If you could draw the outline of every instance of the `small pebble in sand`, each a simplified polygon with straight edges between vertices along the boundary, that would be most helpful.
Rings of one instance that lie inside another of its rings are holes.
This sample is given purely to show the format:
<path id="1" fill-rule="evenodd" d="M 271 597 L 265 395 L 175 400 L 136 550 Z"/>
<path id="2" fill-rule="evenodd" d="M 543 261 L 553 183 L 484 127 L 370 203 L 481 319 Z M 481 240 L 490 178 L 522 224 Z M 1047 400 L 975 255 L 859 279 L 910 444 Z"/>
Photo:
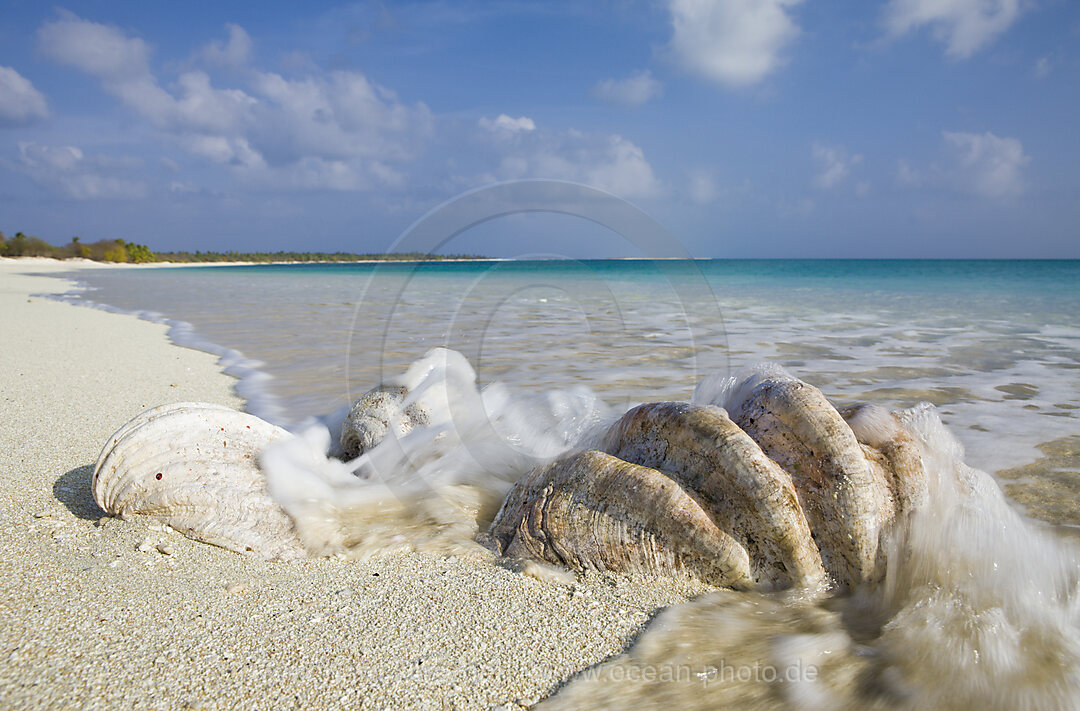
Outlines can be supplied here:
<path id="1" fill-rule="evenodd" d="M 226 592 L 230 594 L 238 594 L 242 593 L 246 591 L 246 585 L 241 582 L 230 583 L 226 588 Z"/>
<path id="2" fill-rule="evenodd" d="M 171 545 L 167 542 L 158 544 L 156 548 L 158 552 L 162 554 L 167 556 L 172 555 L 174 551 Z"/>

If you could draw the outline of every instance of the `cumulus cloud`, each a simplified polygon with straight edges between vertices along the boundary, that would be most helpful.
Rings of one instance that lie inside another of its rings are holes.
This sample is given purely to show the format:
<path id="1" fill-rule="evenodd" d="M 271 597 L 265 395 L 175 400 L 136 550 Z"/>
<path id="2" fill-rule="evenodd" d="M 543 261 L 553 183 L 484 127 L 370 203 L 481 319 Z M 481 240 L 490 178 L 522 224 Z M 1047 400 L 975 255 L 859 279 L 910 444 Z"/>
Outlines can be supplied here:
<path id="1" fill-rule="evenodd" d="M 430 133 L 430 112 L 424 104 L 408 106 L 400 102 L 393 92 L 371 82 L 359 72 L 335 71 L 327 75 L 288 79 L 273 73 L 258 73 L 253 90 L 260 99 L 255 112 L 257 125 L 252 134 L 270 157 L 286 160 L 309 156 L 331 159 L 368 158 L 387 160 L 402 160 L 412 157 L 417 151 L 416 144 Z"/>
<path id="2" fill-rule="evenodd" d="M 843 146 L 829 146 L 818 143 L 814 143 L 812 147 L 812 154 L 819 167 L 819 171 L 812 182 L 815 187 L 825 190 L 831 189 L 839 185 L 848 177 L 852 168 L 862 162 L 862 155 L 858 154 L 850 155 Z"/>
<path id="3" fill-rule="evenodd" d="M 613 105 L 632 106 L 638 106 L 662 95 L 663 88 L 661 83 L 652 77 L 651 72 L 646 70 L 634 74 L 621 80 L 607 79 L 597 83 L 591 90 L 591 95 L 597 99 Z"/>
<path id="4" fill-rule="evenodd" d="M 1019 17 L 1023 9 L 1023 0 L 890 0 L 885 8 L 885 24 L 890 34 L 897 36 L 926 27 L 930 28 L 935 37 L 946 44 L 946 54 L 959 58 L 967 58 L 1005 32 Z"/>
<path id="5" fill-rule="evenodd" d="M 217 88 L 204 71 L 185 71 L 168 90 L 160 85 L 150 66 L 150 48 L 141 39 L 125 35 L 121 30 L 82 19 L 66 11 L 40 28 L 38 35 L 41 50 L 56 61 L 71 66 L 101 81 L 102 88 L 168 135 L 185 151 L 227 167 L 244 179 L 265 186 L 341 190 L 363 189 L 371 186 L 400 184 L 400 173 L 386 163 L 411 159 L 430 131 L 430 112 L 424 104 L 404 105 L 391 90 L 375 85 L 359 72 L 343 71 L 287 79 L 273 72 L 252 71 L 245 74 L 245 88 Z M 211 62 L 236 66 L 250 59 L 251 39 L 241 27 L 229 24 L 229 41 L 206 46 L 200 54 Z"/>
<path id="6" fill-rule="evenodd" d="M 63 11 L 58 19 L 44 24 L 38 31 L 39 46 L 44 53 L 55 61 L 75 68 L 99 80 L 105 90 L 158 126 L 165 129 L 221 132 L 235 130 L 246 118 L 245 113 L 257 102 L 242 90 L 221 90 L 213 88 L 208 75 L 200 71 L 186 72 L 178 78 L 175 95 L 160 86 L 150 68 L 150 47 L 140 39 L 128 37 L 119 29 L 81 19 L 69 12 Z"/>
<path id="7" fill-rule="evenodd" d="M 621 136 L 588 134 L 574 129 L 558 132 L 546 131 L 538 128 L 530 121 L 532 128 L 519 130 L 514 141 L 488 139 L 488 146 L 496 149 L 498 167 L 495 172 L 481 177 L 483 181 L 531 178 L 557 179 L 578 182 L 627 198 L 646 198 L 656 196 L 660 191 L 660 184 L 640 147 Z M 493 122 L 484 121 L 481 126 L 489 137 Z"/>
<path id="8" fill-rule="evenodd" d="M 99 80 L 104 89 L 138 112 L 157 121 L 163 121 L 173 109 L 175 102 L 172 96 L 159 87 L 150 70 L 149 63 L 150 47 L 139 38 L 130 38 L 117 28 L 84 20 L 68 11 L 60 10 L 58 19 L 44 23 L 37 33 L 39 47 L 44 54 L 58 63 L 73 67 Z"/>
<path id="9" fill-rule="evenodd" d="M 42 50 L 56 61 L 78 68 L 86 73 L 99 78 L 114 78 L 142 76 L 148 74 L 149 47 L 142 39 L 127 37 L 117 28 L 84 20 L 69 11 L 60 10 L 58 19 L 44 23 L 38 32 L 38 40 Z"/>
<path id="10" fill-rule="evenodd" d="M 782 52 L 801 31 L 787 11 L 801 0 L 669 0 L 668 7 L 672 17 L 673 33 L 670 45 L 671 53 L 681 64 L 711 80 L 729 87 L 744 87 L 757 83 L 783 64 Z"/>
<path id="11" fill-rule="evenodd" d="M 608 137 L 605 145 L 590 156 L 584 156 L 579 169 L 584 177 L 583 181 L 587 184 L 626 198 L 642 198 L 653 197 L 659 193 L 660 187 L 651 167 L 645 157 L 642 149 L 628 140 L 616 135 Z"/>
<path id="12" fill-rule="evenodd" d="M 1001 198 L 1017 196 L 1025 190 L 1023 167 L 1031 160 L 1023 151 L 1022 143 L 1016 138 L 1001 138 L 989 132 L 982 134 L 945 131 L 943 135 L 955 162 L 951 172 L 954 181 L 959 188 L 974 195 L 989 198 Z"/>
<path id="13" fill-rule="evenodd" d="M 923 168 L 917 168 L 902 158 L 897 164 L 896 184 L 909 188 L 935 188 L 961 192 L 981 198 L 1004 199 L 1019 196 L 1027 189 L 1023 168 L 1031 161 L 1018 138 L 999 137 L 991 132 L 975 133 L 943 131 L 944 150 L 940 159 Z"/>
<path id="14" fill-rule="evenodd" d="M 251 65 L 251 38 L 238 26 L 229 26 L 229 39 L 196 51 L 208 69 L 190 69 L 163 81 L 153 67 L 150 46 L 117 28 L 88 21 L 62 11 L 38 30 L 39 49 L 46 55 L 99 81 L 100 86 L 177 148 L 228 173 L 241 184 L 269 189 L 354 191 L 403 186 L 409 166 L 427 149 L 435 121 L 424 103 L 406 104 L 393 92 L 355 71 L 322 71 L 317 66 L 286 76 Z M 661 187 L 640 146 L 620 136 L 541 130 L 531 117 L 503 114 L 483 118 L 466 129 L 479 150 L 471 158 L 487 178 L 547 177 L 579 181 L 631 198 L 657 195 Z M 124 192 L 122 183 L 76 184 L 73 175 L 91 175 L 85 155 L 66 174 L 54 166 L 47 171 L 42 157 L 35 168 L 41 181 L 64 186 L 69 194 L 89 195 Z M 231 86 L 222 86 L 220 78 L 209 70 L 211 64 L 235 66 L 244 61 L 244 71 L 232 73 Z M 190 185 L 176 176 L 169 190 L 188 193 Z M 120 178 L 105 171 L 99 177 Z"/>
<path id="15" fill-rule="evenodd" d="M 49 112 L 45 97 L 30 82 L 11 67 L 0 66 L 0 124 L 18 125 L 30 123 L 37 120 L 48 118 Z"/>
<path id="16" fill-rule="evenodd" d="M 52 146 L 31 142 L 19 142 L 17 146 L 20 169 L 39 185 L 78 200 L 99 199 L 131 199 L 145 197 L 148 191 L 144 182 L 106 174 L 118 165 L 123 166 L 124 162 L 102 156 L 88 156 L 79 148 L 72 146 Z"/>
<path id="17" fill-rule="evenodd" d="M 483 116 L 478 123 L 480 127 L 493 133 L 516 134 L 522 132 L 534 131 L 536 127 L 535 123 L 531 118 L 524 116 L 513 118 L 505 114 L 501 114 L 493 120 Z"/>
<path id="18" fill-rule="evenodd" d="M 217 40 L 213 41 L 202 48 L 198 55 L 208 64 L 235 68 L 245 65 L 250 58 L 253 45 L 251 38 L 243 28 L 235 24 L 229 23 L 225 25 L 229 35 L 226 41 Z"/>

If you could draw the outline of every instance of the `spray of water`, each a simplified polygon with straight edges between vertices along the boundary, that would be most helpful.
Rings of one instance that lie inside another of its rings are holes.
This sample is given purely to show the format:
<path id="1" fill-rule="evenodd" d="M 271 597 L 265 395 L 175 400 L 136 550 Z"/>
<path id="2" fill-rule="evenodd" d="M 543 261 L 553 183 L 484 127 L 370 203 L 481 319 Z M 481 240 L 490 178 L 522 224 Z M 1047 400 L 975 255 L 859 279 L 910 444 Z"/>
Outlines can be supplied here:
<path id="1" fill-rule="evenodd" d="M 553 708 L 658 707 L 702 708 L 1063 709 L 1080 705 L 1080 567 L 1076 550 L 1016 514 L 990 476 L 963 464 L 964 451 L 929 404 L 899 412 L 901 425 L 917 440 L 931 481 L 929 502 L 891 532 L 885 543 L 888 573 L 882 582 L 833 597 L 793 591 L 765 594 L 722 591 L 665 611 L 652 622 L 629 652 L 581 674 L 545 704 Z M 352 462 L 338 460 L 335 434 L 344 413 L 308 424 L 297 437 L 267 450 L 262 458 L 272 495 L 294 519 L 311 552 L 360 555 L 399 549 L 463 552 L 479 549 L 477 541 L 511 484 L 527 471 L 574 448 L 590 446 L 619 415 L 584 388 L 525 395 L 495 383 L 479 388 L 472 366 L 457 352 L 437 348 L 392 383 L 410 388 L 408 403 L 419 402 L 431 413 L 431 425 L 389 438 Z M 733 377 L 707 376 L 693 392 L 693 402 L 736 408 L 759 381 L 783 372 L 766 364 Z M 896 421 L 871 408 L 851 422 L 865 440 L 888 436 Z"/>
<path id="2" fill-rule="evenodd" d="M 516 393 L 498 382 L 479 388 L 473 368 L 459 352 L 437 347 L 388 384 L 408 387 L 407 405 L 418 403 L 429 413 L 429 425 L 398 436 L 395 426 L 378 446 L 347 463 L 334 456 L 341 450 L 336 440 L 344 413 L 306 424 L 295 438 L 264 451 L 261 464 L 267 475 L 271 494 L 293 518 L 307 548 L 314 553 L 362 555 L 401 549 L 459 552 L 477 547 L 477 535 L 493 517 L 511 484 L 526 472 L 593 437 L 618 416 L 586 387 L 527 394 Z"/>

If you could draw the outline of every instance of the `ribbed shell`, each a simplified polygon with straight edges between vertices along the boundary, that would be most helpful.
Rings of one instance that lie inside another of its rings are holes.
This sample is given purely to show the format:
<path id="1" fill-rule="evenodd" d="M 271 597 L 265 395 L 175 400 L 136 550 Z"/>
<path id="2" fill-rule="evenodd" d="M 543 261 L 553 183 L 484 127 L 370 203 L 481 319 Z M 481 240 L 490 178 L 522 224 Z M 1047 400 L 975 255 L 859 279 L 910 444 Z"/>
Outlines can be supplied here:
<path id="1" fill-rule="evenodd" d="M 581 570 L 637 571 L 657 575 L 686 575 L 721 586 L 744 588 L 753 587 L 749 559 L 744 548 L 715 525 L 703 508 L 669 476 L 656 470 L 632 464 L 599 451 L 585 451 L 536 469 L 518 481 L 503 504 L 490 533 L 507 557 L 532 558 Z"/>
<path id="2" fill-rule="evenodd" d="M 92 486 L 95 500 L 106 512 L 126 518 L 136 514 L 150 516 L 197 540 L 268 559 L 296 559 L 306 554 L 295 534 L 291 519 L 267 494 L 265 479 L 258 466 L 257 456 L 266 445 L 290 436 L 288 432 L 254 416 L 217 405 L 191 402 L 160 406 L 144 412 L 120 428 L 106 443 L 95 468 Z"/>
<path id="3" fill-rule="evenodd" d="M 923 505 L 926 499 L 926 478 L 918 448 L 895 416 L 881 408 L 851 407 L 842 416 L 818 389 L 794 378 L 777 376 L 760 380 L 730 414 L 716 407 L 667 402 L 645 404 L 628 411 L 602 438 L 602 452 L 577 453 L 532 471 L 513 487 L 489 531 L 506 556 L 542 559 L 576 568 L 691 576 L 717 585 L 745 587 L 813 586 L 826 580 L 846 586 L 877 580 L 885 573 L 879 543 L 896 517 Z M 748 560 L 745 570 L 735 561 Z"/>
<path id="4" fill-rule="evenodd" d="M 735 425 L 722 409 L 674 402 L 644 404 L 629 411 L 609 431 L 603 442 L 605 451 L 634 463 L 667 471 L 679 484 L 699 498 L 717 525 L 735 538 L 748 551 L 755 580 L 762 585 L 771 587 L 818 583 L 825 578 L 821 558 L 811 539 L 810 529 L 801 509 L 790 476 L 766 456 L 752 439 Z"/>
<path id="5" fill-rule="evenodd" d="M 791 474 L 799 499 L 814 532 L 826 569 L 835 580 L 846 582 L 858 582 L 876 579 L 878 575 L 878 545 L 882 524 L 893 519 L 894 507 L 891 494 L 875 476 L 856 436 L 838 412 L 818 389 L 796 379 L 771 378 L 757 385 L 743 403 L 732 411 L 732 419 L 754 439 L 769 457 Z"/>
<path id="6" fill-rule="evenodd" d="M 342 426 L 340 440 L 342 448 L 348 456 L 354 458 L 378 445 L 385 437 L 393 426 L 398 437 L 406 434 L 415 427 L 427 425 L 430 419 L 427 410 L 417 402 L 405 407 L 404 402 L 410 390 L 404 386 L 381 385 L 364 394 L 352 407 Z"/>

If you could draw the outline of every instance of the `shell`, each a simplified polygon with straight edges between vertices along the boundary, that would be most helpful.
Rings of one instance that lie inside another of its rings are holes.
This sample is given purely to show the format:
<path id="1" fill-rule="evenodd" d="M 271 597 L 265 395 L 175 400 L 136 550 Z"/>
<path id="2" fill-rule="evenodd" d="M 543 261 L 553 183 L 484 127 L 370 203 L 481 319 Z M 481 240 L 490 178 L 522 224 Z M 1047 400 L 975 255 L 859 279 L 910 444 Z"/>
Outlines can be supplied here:
<path id="1" fill-rule="evenodd" d="M 739 407 L 732 409 L 732 419 L 754 439 L 768 456 L 791 474 L 800 501 L 816 537 L 826 569 L 834 579 L 847 582 L 872 580 L 878 578 L 878 546 L 882 523 L 893 519 L 894 503 L 875 476 L 860 443 L 839 413 L 819 390 L 808 384 L 790 377 L 771 377 L 758 383 Z"/>
<path id="2" fill-rule="evenodd" d="M 897 519 L 927 504 L 927 479 L 918 446 L 895 415 L 877 406 L 858 406 L 839 412 L 818 389 L 789 376 L 775 373 L 751 381 L 729 413 L 717 407 L 672 402 L 650 403 L 629 410 L 601 439 L 601 452 L 577 453 L 533 470 L 512 488 L 489 531 L 504 555 L 562 564 L 572 568 L 689 576 L 727 587 L 815 587 L 828 581 L 846 587 L 880 580 L 884 573 L 883 539 Z"/>
<path id="3" fill-rule="evenodd" d="M 667 472 L 702 503 L 718 526 L 739 541 L 750 557 L 755 580 L 763 586 L 812 585 L 825 578 L 821 558 L 811 538 L 810 527 L 800 507 L 790 475 L 765 456 L 760 447 L 719 408 L 671 402 L 643 404 L 629 411 L 609 431 L 603 441 L 602 448 L 613 455 L 639 465 L 655 467 Z"/>
<path id="4" fill-rule="evenodd" d="M 406 434 L 415 427 L 427 425 L 430 420 L 429 412 L 419 403 L 403 406 L 410 389 L 403 386 L 381 385 L 364 394 L 352 407 L 342 426 L 340 440 L 342 448 L 350 458 L 354 458 L 375 447 L 382 441 L 393 426 L 398 437 Z"/>
<path id="5" fill-rule="evenodd" d="M 507 557 L 536 559 L 580 570 L 611 570 L 688 576 L 717 585 L 739 588 L 751 587 L 750 562 L 744 548 L 716 526 L 699 504 L 665 473 L 626 462 L 599 451 L 585 451 L 535 469 L 517 482 L 508 495 L 489 533 Z"/>
<path id="6" fill-rule="evenodd" d="M 306 555 L 287 514 L 268 496 L 265 479 L 258 466 L 257 455 L 266 445 L 291 436 L 288 432 L 249 414 L 206 403 L 176 403 L 147 410 L 120 428 L 109 440 L 98 459 L 92 481 L 94 500 L 108 513 L 125 518 L 138 514 L 150 516 L 197 540 L 268 559 L 294 559 Z"/>
<path id="7" fill-rule="evenodd" d="M 919 447 L 895 414 L 878 405 L 860 404 L 839 411 L 841 415 L 850 427 L 863 447 L 865 455 L 884 471 L 888 487 L 894 497 L 897 517 L 904 517 L 927 504 L 929 497 L 929 484 Z"/>

